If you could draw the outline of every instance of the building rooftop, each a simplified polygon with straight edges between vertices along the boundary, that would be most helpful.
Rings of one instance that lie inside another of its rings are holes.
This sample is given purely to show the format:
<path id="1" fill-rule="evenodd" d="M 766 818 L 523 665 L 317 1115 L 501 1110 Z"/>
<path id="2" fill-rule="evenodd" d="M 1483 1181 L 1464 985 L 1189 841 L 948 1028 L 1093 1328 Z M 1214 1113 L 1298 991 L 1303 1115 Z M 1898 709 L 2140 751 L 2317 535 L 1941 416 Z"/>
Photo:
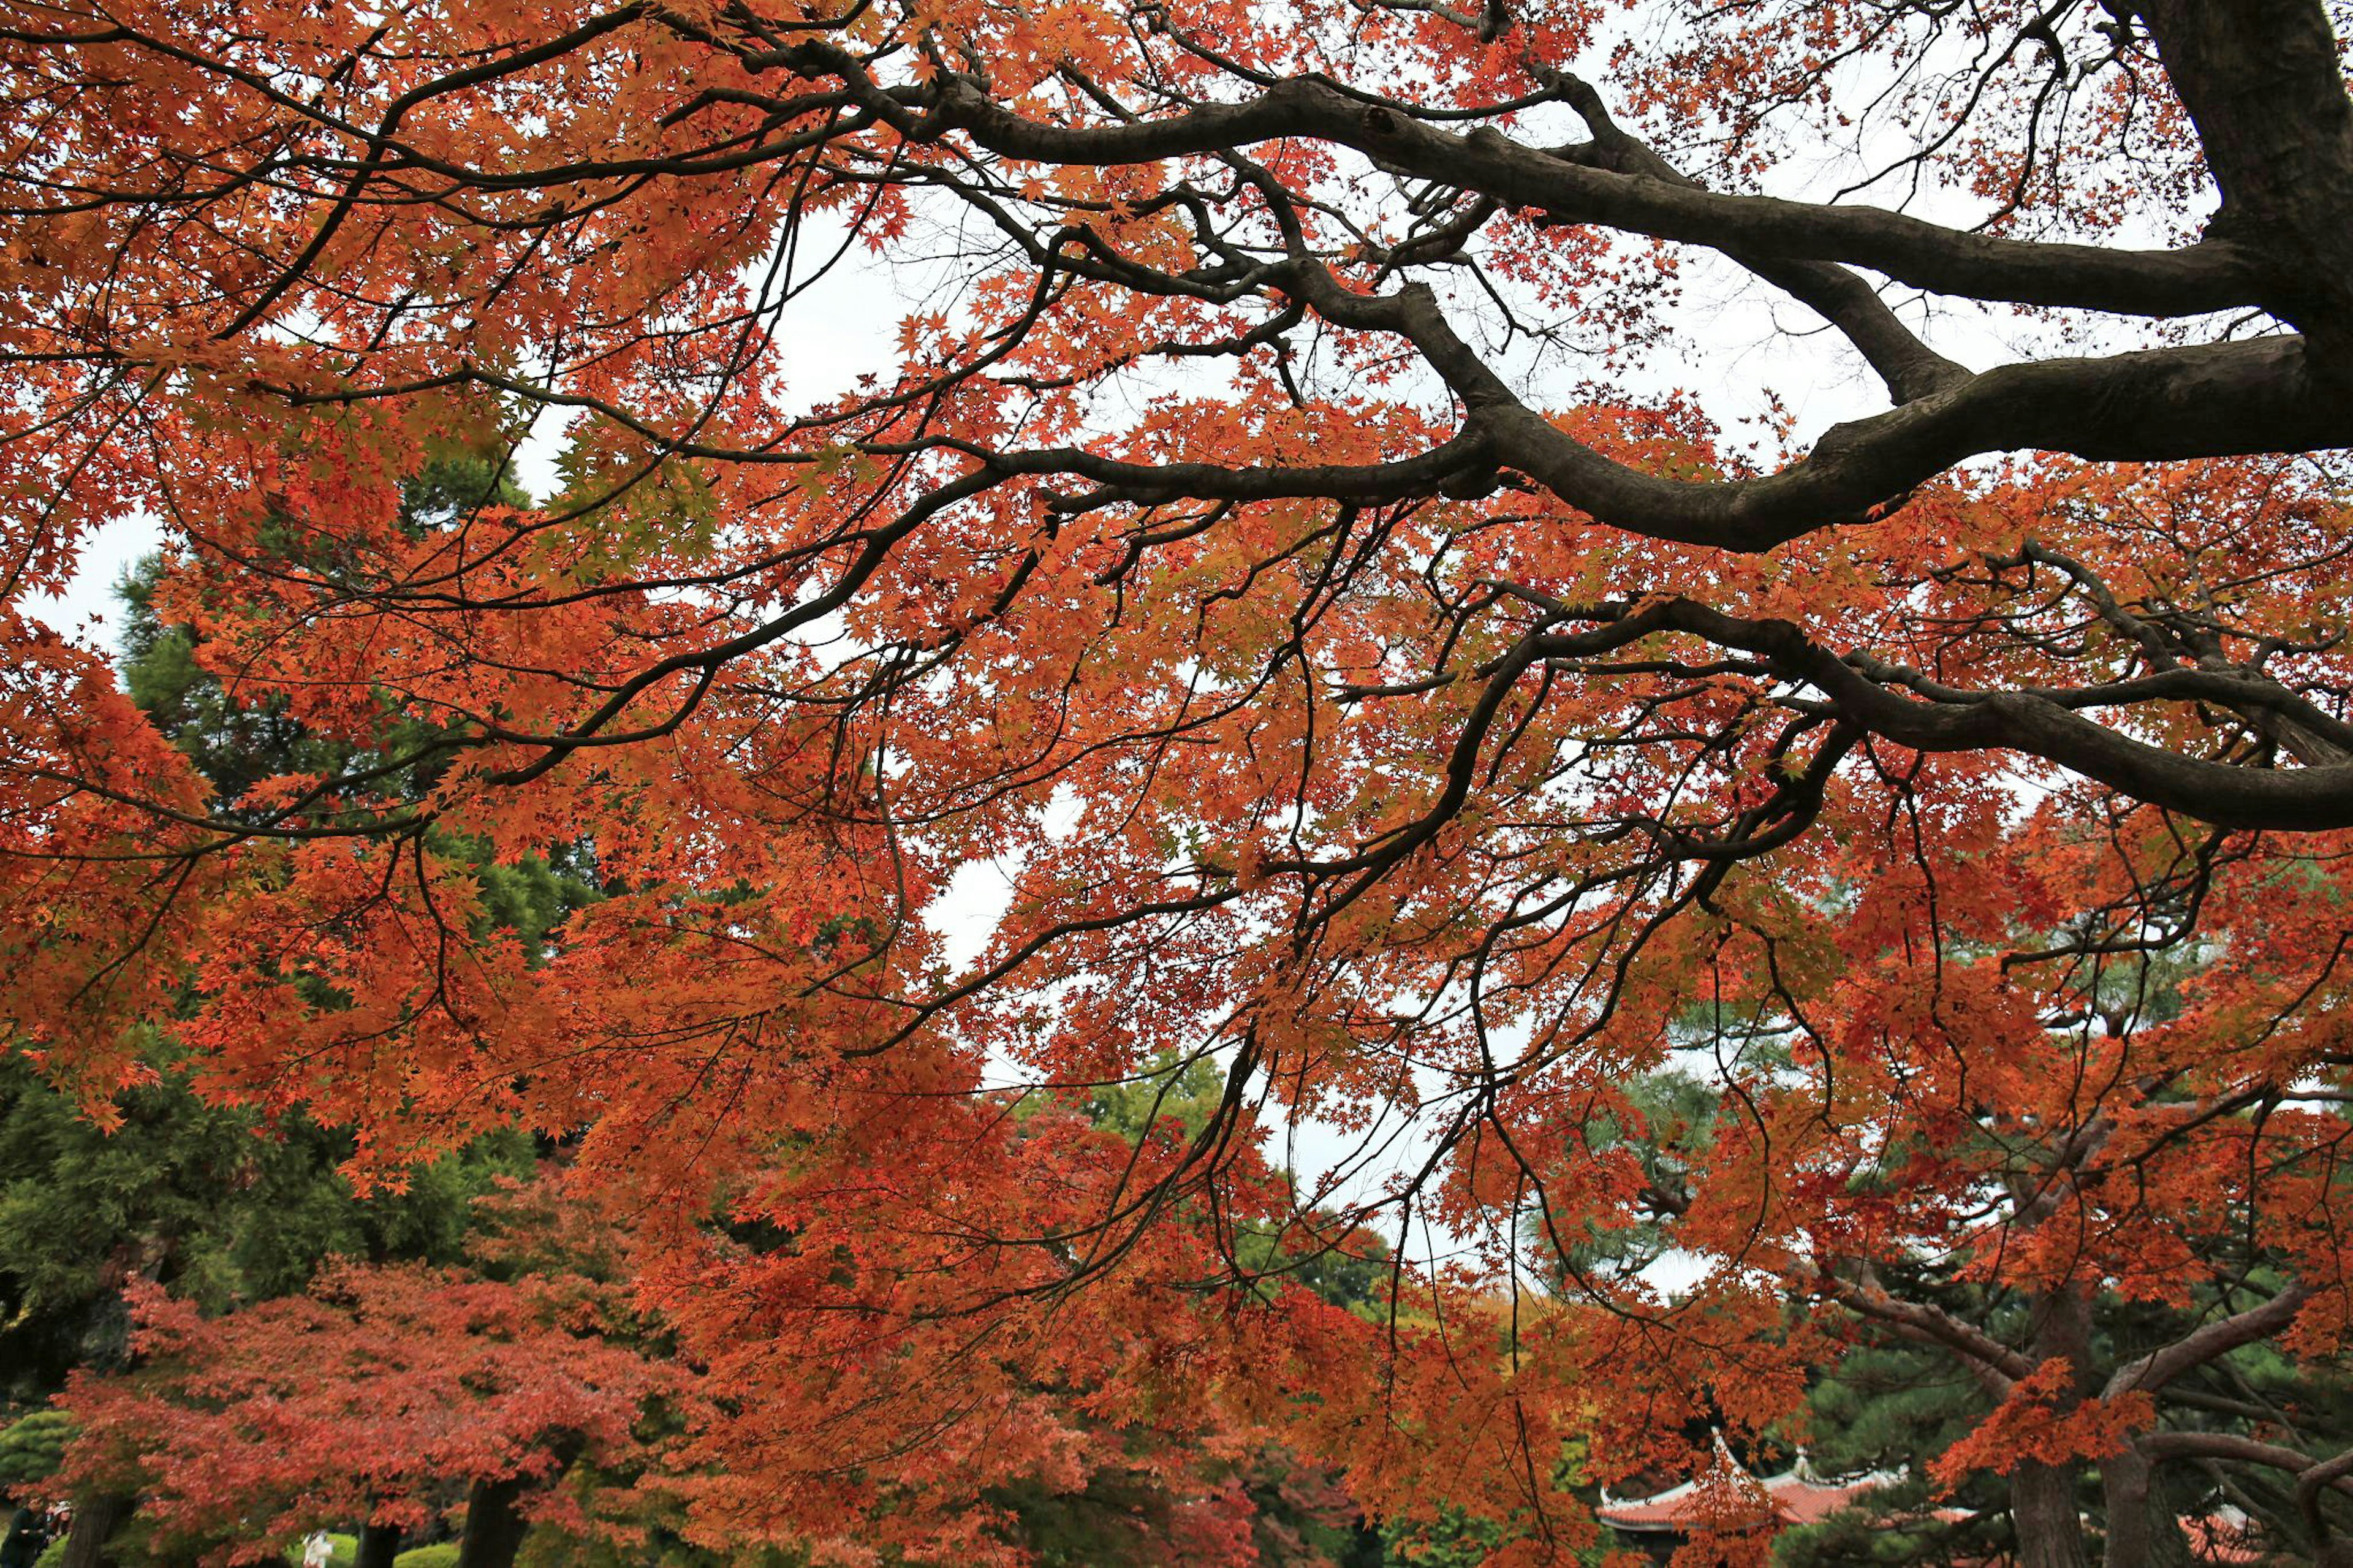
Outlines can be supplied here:
<path id="1" fill-rule="evenodd" d="M 1795 1467 L 1774 1476 L 1754 1477 L 1737 1467 L 1720 1445 L 1715 1464 L 1700 1477 L 1645 1498 L 1614 1500 L 1604 1493 L 1598 1517 L 1614 1530 L 1627 1533 L 1686 1533 L 1699 1530 L 1726 1531 L 1815 1522 L 1853 1503 L 1864 1494 L 1901 1479 L 1897 1472 L 1880 1471 L 1841 1480 L 1826 1480 L 1815 1475 L 1801 1450 Z M 1962 1510 L 1942 1510 L 1938 1516 L 1964 1517 Z"/>

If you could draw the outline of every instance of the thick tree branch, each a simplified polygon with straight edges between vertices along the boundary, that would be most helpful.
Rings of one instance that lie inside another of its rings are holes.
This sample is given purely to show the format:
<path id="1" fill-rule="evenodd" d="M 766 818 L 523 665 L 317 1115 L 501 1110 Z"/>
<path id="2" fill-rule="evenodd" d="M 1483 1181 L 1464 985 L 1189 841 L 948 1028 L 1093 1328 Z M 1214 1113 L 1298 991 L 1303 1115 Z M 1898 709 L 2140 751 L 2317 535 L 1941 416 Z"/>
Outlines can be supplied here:
<path id="1" fill-rule="evenodd" d="M 2347 1476 L 2343 1458 L 2319 1461 L 2301 1450 L 2232 1433 L 2168 1430 L 2147 1433 L 2137 1442 L 2152 1458 L 2168 1459 L 2193 1458 L 2221 1459 L 2283 1470 L 2298 1477 L 2318 1470 L 2324 1475 L 2323 1484 L 2342 1490 L 2353 1486 L 2353 1477 Z"/>
<path id="2" fill-rule="evenodd" d="M 2016 691 L 1988 693 L 1969 702 L 1918 701 L 1873 679 L 1853 663 L 1811 642 L 1791 622 L 1746 620 L 1679 598 L 1659 618 L 1716 645 L 1762 655 L 1780 672 L 1821 692 L 1843 718 L 1899 744 L 1933 753 L 2000 748 L 2032 755 L 2145 800 L 2225 827 L 2316 830 L 2353 826 L 2353 764 L 2274 770 L 2192 758 L 2133 739 L 2042 696 Z"/>
<path id="3" fill-rule="evenodd" d="M 1660 178 L 1599 169 L 1482 127 L 1462 136 L 1420 122 L 1407 105 L 1369 104 L 1314 78 L 1286 82 L 1250 100 L 1113 126 L 1065 128 L 1028 120 L 998 105 L 969 79 L 944 80 L 930 116 L 906 115 L 908 131 L 934 137 L 960 129 L 990 153 L 1044 163 L 1120 164 L 1217 152 L 1283 137 L 1310 137 L 1349 147 L 1399 173 L 1474 191 L 1564 223 L 1589 224 L 1765 258 L 1839 262 L 1865 268 L 1930 291 L 2021 303 L 2160 316 L 2192 315 L 2261 304 L 2267 292 L 2256 253 L 2230 241 L 2211 240 L 2177 251 L 2132 251 L 2004 239 L 1950 228 L 1890 211 L 1713 193 Z M 809 74 L 838 75 L 850 62 L 830 45 L 803 45 L 777 61 Z"/>
<path id="4" fill-rule="evenodd" d="M 2302 340 L 2289 338 L 2013 364 L 1981 373 L 1880 416 L 1831 427 L 1802 462 L 1764 478 L 1706 484 L 1652 477 L 1606 457 L 1526 406 L 1450 325 L 1432 293 L 1417 284 L 1384 297 L 1355 294 L 1314 264 L 1294 264 L 1291 273 L 1297 293 L 1328 321 L 1407 336 L 1471 410 L 1471 427 L 1498 464 L 1523 471 L 1595 520 L 1651 537 L 1740 551 L 1764 551 L 1822 527 L 1876 521 L 1926 480 L 1969 457 L 2019 449 L 2059 450 L 2094 459 L 2156 460 L 2353 444 L 2353 403 L 2333 395 L 2307 372 Z"/>
<path id="5" fill-rule="evenodd" d="M 2107 1382 L 2103 1396 L 2111 1398 L 2136 1389 L 2155 1393 L 2179 1376 L 2239 1347 L 2270 1338 L 2292 1321 L 2312 1292 L 2300 1282 L 2291 1284 L 2264 1303 L 2204 1324 L 2181 1339 L 2118 1367 Z"/>
<path id="6" fill-rule="evenodd" d="M 1968 369 L 1929 349 L 1894 313 L 1871 284 L 1846 268 L 1824 262 L 1779 258 L 1727 249 L 1729 258 L 1810 308 L 1839 331 L 1883 379 L 1896 404 L 1915 401 L 1967 379 Z M 1595 138 L 1588 149 L 1556 149 L 1562 158 L 1699 189 L 1704 189 L 1617 124 L 1596 90 L 1580 78 L 1562 75 L 1556 87 L 1586 121 Z"/>
<path id="7" fill-rule="evenodd" d="M 1915 1342 L 1940 1348 L 1957 1356 L 1970 1374 L 1996 1398 L 2005 1396 L 2012 1384 L 2031 1374 L 2037 1367 L 2033 1359 L 1929 1303 L 1895 1298 L 1865 1271 L 1855 1278 L 1826 1271 L 1816 1276 L 1817 1286 L 1832 1300 L 1863 1316 L 1886 1324 Z"/>
<path id="8" fill-rule="evenodd" d="M 2147 0 L 2137 8 L 2147 23 L 2176 90 L 2197 126 L 2206 159 L 2223 192 L 2224 205 L 2211 232 L 2260 248 L 2272 257 L 2262 303 L 2307 333 L 2329 341 L 2325 367 L 2331 376 L 2353 375 L 2342 354 L 2353 342 L 2353 115 L 2329 22 L 2320 0 Z"/>
<path id="9" fill-rule="evenodd" d="M 1650 478 L 1601 457 L 1529 411 L 1516 411 L 1495 419 L 1496 455 L 1599 520 L 1655 537 L 1738 550 L 1763 551 L 1820 527 L 1873 521 L 1927 479 L 1972 456 L 2022 449 L 2058 451 L 2099 460 L 2159 460 L 2353 444 L 2353 405 L 2329 394 L 2308 371 L 2301 339 L 2269 339 L 2250 342 L 2008 365 L 1978 374 L 1943 393 L 1826 432 L 1806 460 L 1765 479 L 1699 485 Z"/>

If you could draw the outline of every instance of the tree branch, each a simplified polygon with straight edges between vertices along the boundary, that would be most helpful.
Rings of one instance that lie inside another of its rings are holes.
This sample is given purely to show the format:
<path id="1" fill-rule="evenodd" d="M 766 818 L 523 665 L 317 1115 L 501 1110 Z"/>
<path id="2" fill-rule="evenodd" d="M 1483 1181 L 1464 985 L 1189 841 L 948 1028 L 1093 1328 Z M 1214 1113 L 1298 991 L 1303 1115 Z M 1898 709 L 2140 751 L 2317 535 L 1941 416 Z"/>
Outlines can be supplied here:
<path id="1" fill-rule="evenodd" d="M 2111 1398 L 2137 1389 L 2154 1393 L 2179 1376 L 2239 1347 L 2266 1339 L 2285 1327 L 2313 1294 L 2301 1281 L 2292 1283 L 2268 1300 L 2218 1321 L 2209 1321 L 2185 1337 L 2118 1367 L 2107 1382 L 2103 1397 Z"/>
<path id="2" fill-rule="evenodd" d="M 2159 316 L 2194 315 L 2261 304 L 2267 290 L 2255 252 L 2231 241 L 2210 240 L 2179 250 L 2127 250 L 2005 239 L 1951 228 L 1889 211 L 1714 193 L 1653 177 L 1595 168 L 1482 127 L 1461 136 L 1420 121 L 1409 105 L 1363 101 L 1314 77 L 1282 83 L 1252 100 L 1113 126 L 1062 127 L 1025 119 L 992 101 L 977 84 L 957 77 L 942 81 L 930 116 L 909 118 L 909 130 L 936 135 L 959 128 L 991 153 L 1040 163 L 1121 164 L 1218 152 L 1279 138 L 1309 137 L 1353 148 L 1397 172 L 1474 191 L 1565 223 L 1590 224 L 1766 258 L 1831 261 L 1860 266 L 1930 291 L 2019 303 Z M 808 74 L 838 75 L 852 60 L 831 45 L 807 44 L 776 60 Z"/>

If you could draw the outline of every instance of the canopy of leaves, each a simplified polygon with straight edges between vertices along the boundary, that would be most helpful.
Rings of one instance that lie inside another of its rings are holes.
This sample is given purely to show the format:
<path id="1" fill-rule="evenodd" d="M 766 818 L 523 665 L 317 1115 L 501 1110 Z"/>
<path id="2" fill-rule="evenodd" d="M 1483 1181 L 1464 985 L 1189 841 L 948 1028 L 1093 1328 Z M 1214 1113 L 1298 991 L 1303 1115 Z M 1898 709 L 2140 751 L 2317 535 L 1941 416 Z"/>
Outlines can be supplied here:
<path id="1" fill-rule="evenodd" d="M 152 1549 L 167 1555 L 207 1549 L 220 1562 L 271 1557 L 321 1519 L 369 1519 L 412 1526 L 427 1521 L 419 1499 L 434 1483 L 543 1477 L 582 1450 L 628 1443 L 639 1406 L 670 1381 L 662 1370 L 619 1345 L 570 1331 L 561 1307 L 533 1291 L 410 1266 L 343 1266 L 324 1271 L 309 1290 L 210 1320 L 150 1285 L 132 1288 L 133 1371 L 115 1377 L 77 1376 L 63 1403 L 79 1428 L 57 1487 L 94 1493 L 142 1493 Z"/>
<path id="2" fill-rule="evenodd" d="M 974 0 L 516 0 L 396 6 L 42 0 L 0 18 L 0 962 L 8 1048 L 105 1121 L 167 1068 L 206 1102 L 349 1129 L 363 1186 L 486 1136 L 535 1136 L 630 1227 L 633 1291 L 721 1389 L 676 1443 L 686 1532 L 837 1555 L 1018 1556 L 974 1489 L 1088 1486 L 1124 1454 L 1280 1441 L 1385 1518 L 1510 1521 L 1498 1563 L 1566 1561 L 1599 1540 L 1581 1487 L 1692 1468 L 1709 1422 L 1745 1446 L 1787 1428 L 1841 1349 L 1867 1329 L 1955 1357 L 1984 1397 L 1944 1473 L 2001 1476 L 2047 1563 L 2079 1552 L 2072 1489 L 2096 1466 L 2118 1562 L 2158 1517 L 2151 1469 L 2209 1464 L 2295 1499 L 2275 1530 L 2343 1556 L 2353 1467 L 2329 1431 L 2200 1384 L 2246 1360 L 2326 1365 L 2353 1326 L 2345 1232 L 2353 697 L 2345 446 L 2353 439 L 2353 121 L 2338 0 L 1172 0 L 1002 6 Z M 130 679 L 37 618 L 99 530 L 138 514 L 164 528 Z M 838 376 L 818 363 L 859 258 L 923 298 Z M 503 478 L 531 427 L 562 428 L 558 493 L 534 502 Z M 1086 1096 L 1198 1062 L 1176 1116 Z M 1773 333 L 1773 354 L 1727 353 L 1701 304 Z"/>

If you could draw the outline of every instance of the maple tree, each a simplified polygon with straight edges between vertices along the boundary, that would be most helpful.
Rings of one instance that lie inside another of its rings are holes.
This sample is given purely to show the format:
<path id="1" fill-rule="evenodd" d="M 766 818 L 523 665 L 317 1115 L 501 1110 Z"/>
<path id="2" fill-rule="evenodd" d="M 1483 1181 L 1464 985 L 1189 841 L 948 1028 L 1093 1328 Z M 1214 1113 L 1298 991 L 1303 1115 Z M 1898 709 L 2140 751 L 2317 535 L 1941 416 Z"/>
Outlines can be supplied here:
<path id="1" fill-rule="evenodd" d="M 69 1367 L 115 1364 L 124 1345 L 120 1291 L 126 1279 L 147 1278 L 210 1310 L 301 1289 L 322 1258 L 335 1255 L 453 1263 L 460 1255 L 470 1201 L 498 1175 L 528 1169 L 530 1154 L 512 1138 L 491 1140 L 414 1173 L 403 1190 L 356 1199 L 335 1169 L 351 1150 L 349 1138 L 290 1116 L 264 1131 L 249 1115 L 197 1100 L 166 1054 L 150 1053 L 159 1080 L 117 1096 L 121 1124 L 103 1135 L 19 1062 L 0 1068 L 0 1352 L 7 1368 L 0 1396 L 30 1402 L 55 1391 Z"/>
<path id="2" fill-rule="evenodd" d="M 1852 1342 L 1799 1431 L 1834 1469 L 1911 1474 L 1874 1493 L 1880 1507 L 1914 1515 L 1908 1542 L 1849 1540 L 1858 1556 L 1798 1554 L 1794 1562 L 1906 1561 L 1935 1547 L 1960 1561 L 2011 1552 L 2023 1561 L 2083 1561 L 2087 1543 L 2116 1563 L 2192 1562 L 2188 1531 L 2226 1508 L 2253 1513 L 2274 1545 L 2310 1555 L 2320 1542 L 2302 1512 L 2349 1437 L 2342 1420 L 2341 1361 L 2295 1352 L 2309 1270 L 2291 1261 L 2297 1228 L 2330 1229 L 2328 1188 L 2249 1181 L 2249 1169 L 2294 1170 L 2336 1131 L 2289 1099 L 2246 1125 L 2178 1083 L 2179 999 L 2128 961 L 2108 981 L 2109 1025 L 2052 1022 L 2040 1048 L 1973 1049 L 1947 1019 L 1929 1026 L 1948 1042 L 1950 1069 L 1995 1077 L 1964 1092 L 1882 1079 L 1841 1086 L 1843 1132 L 1879 1148 L 1824 1138 L 1824 1080 L 1799 1079 L 1772 1060 L 1803 1034 L 1756 1030 L 1751 1016 L 1700 1032 L 1688 1048 L 1725 1052 L 1750 1062 L 1754 1075 L 1724 1094 L 1680 1074 L 1643 1089 L 1599 1141 L 1604 1154 L 1637 1154 L 1642 1218 L 1573 1249 L 1572 1270 L 1636 1269 L 1682 1241 L 1686 1220 L 1714 1226 L 1709 1193 L 1766 1139 L 1841 1190 L 1775 1259 L 1770 1226 L 1758 1226 L 1748 1263 L 1771 1261 L 1793 1291 L 1827 1298 L 1848 1321 L 1828 1325 Z M 1855 994 L 1885 981 L 1857 969 L 1791 1016 L 1885 1024 Z M 2135 1084 L 2071 1116 L 2086 1068 Z M 2057 1094 L 2031 1095 L 2000 1079 L 2014 1071 L 2063 1085 Z M 2253 1244 L 2265 1203 L 2296 1219 Z M 1930 1511 L 1938 1500 L 1967 1503 L 1958 1518 Z M 2196 1192 L 2152 1204 L 2174 1184 Z"/>
<path id="3" fill-rule="evenodd" d="M 2253 1342 L 2317 1362 L 2343 1340 L 2344 853 L 2353 812 L 2342 462 L 2353 419 L 2353 101 L 2321 0 L 1888 0 L 1060 3 L 542 0 L 391 7 L 16 0 L 0 19 L 5 608 L 0 610 L 0 1028 L 102 1120 L 165 1018 L 204 1096 L 354 1128 L 363 1183 L 496 1128 L 568 1141 L 575 1180 L 646 1213 L 637 1289 L 731 1393 L 681 1446 L 704 1525 L 853 1550 L 883 1502 L 960 1466 L 1024 1475 L 1074 1439 L 1050 1386 L 1194 1434 L 1194 1403 L 1282 1434 L 1383 1515 L 1510 1521 L 1497 1561 L 1560 1561 L 1596 1541 L 1578 1488 L 1696 1459 L 1687 1428 L 1773 1429 L 1859 1317 L 1928 1338 L 1982 1373 L 2000 1407 L 1951 1463 L 2010 1463 L 2027 1560 L 2068 1563 L 2084 1549 L 2051 1476 L 2208 1458 L 2284 1474 L 2316 1558 L 2343 1562 L 2352 1459 L 2268 1425 L 2168 1426 L 2179 1372 Z M 208 777 L 26 598 L 65 584 L 94 529 L 142 511 L 168 536 L 154 602 L 234 714 L 297 727 L 311 750 L 267 776 Z M 1885 405 L 1810 435 L 1758 384 L 1746 432 L 1670 385 L 1687 350 L 1721 387 L 1683 290 L 1795 302 Z M 949 290 L 843 392 L 805 396 L 796 333 L 860 248 L 883 266 L 950 257 Z M 1667 1210 L 1622 1134 L 1695 1001 L 1740 1025 L 1704 1055 L 1725 1119 Z M 1198 1125 L 1132 1141 L 1019 1104 L 1205 1060 L 1225 1087 Z M 406 501 L 423 465 L 461 455 L 492 476 L 536 416 L 567 421 L 559 491 Z M 1649 1207 L 1703 1270 L 1673 1300 L 1641 1268 L 1525 1288 Z M 600 894 L 544 931 L 498 914 L 501 868 L 570 866 Z M 2176 1314 L 2113 1367 L 2080 1353 L 2067 1325 L 2103 1291 Z M 1926 1249 L 2030 1326 L 1990 1329 L 1886 1285 Z M 993 866 L 1011 896 L 976 960 L 943 942 L 941 895 Z M 1362 1140 L 1334 1180 L 1286 1181 L 1272 1132 L 1312 1122 Z M 984 1519 L 882 1509 L 897 1549 L 988 1554 Z M 1375 1322 L 1304 1288 L 1312 1259 L 1375 1260 L 1389 1269 Z"/>
<path id="4" fill-rule="evenodd" d="M 321 1516 L 364 1520 L 362 1562 L 388 1565 L 402 1530 L 427 1522 L 428 1489 L 448 1480 L 468 1483 L 466 1563 L 511 1563 L 523 1531 L 517 1502 L 587 1448 L 626 1446 L 641 1405 L 670 1383 L 662 1368 L 563 1319 L 579 1304 L 547 1301 L 544 1290 L 460 1278 L 412 1266 L 344 1267 L 325 1271 L 309 1291 L 210 1320 L 149 1284 L 133 1285 L 133 1345 L 142 1365 L 114 1378 L 78 1373 L 62 1404 L 79 1426 L 57 1486 L 99 1496 L 140 1496 L 153 1551 L 166 1562 L 275 1560 Z"/>

